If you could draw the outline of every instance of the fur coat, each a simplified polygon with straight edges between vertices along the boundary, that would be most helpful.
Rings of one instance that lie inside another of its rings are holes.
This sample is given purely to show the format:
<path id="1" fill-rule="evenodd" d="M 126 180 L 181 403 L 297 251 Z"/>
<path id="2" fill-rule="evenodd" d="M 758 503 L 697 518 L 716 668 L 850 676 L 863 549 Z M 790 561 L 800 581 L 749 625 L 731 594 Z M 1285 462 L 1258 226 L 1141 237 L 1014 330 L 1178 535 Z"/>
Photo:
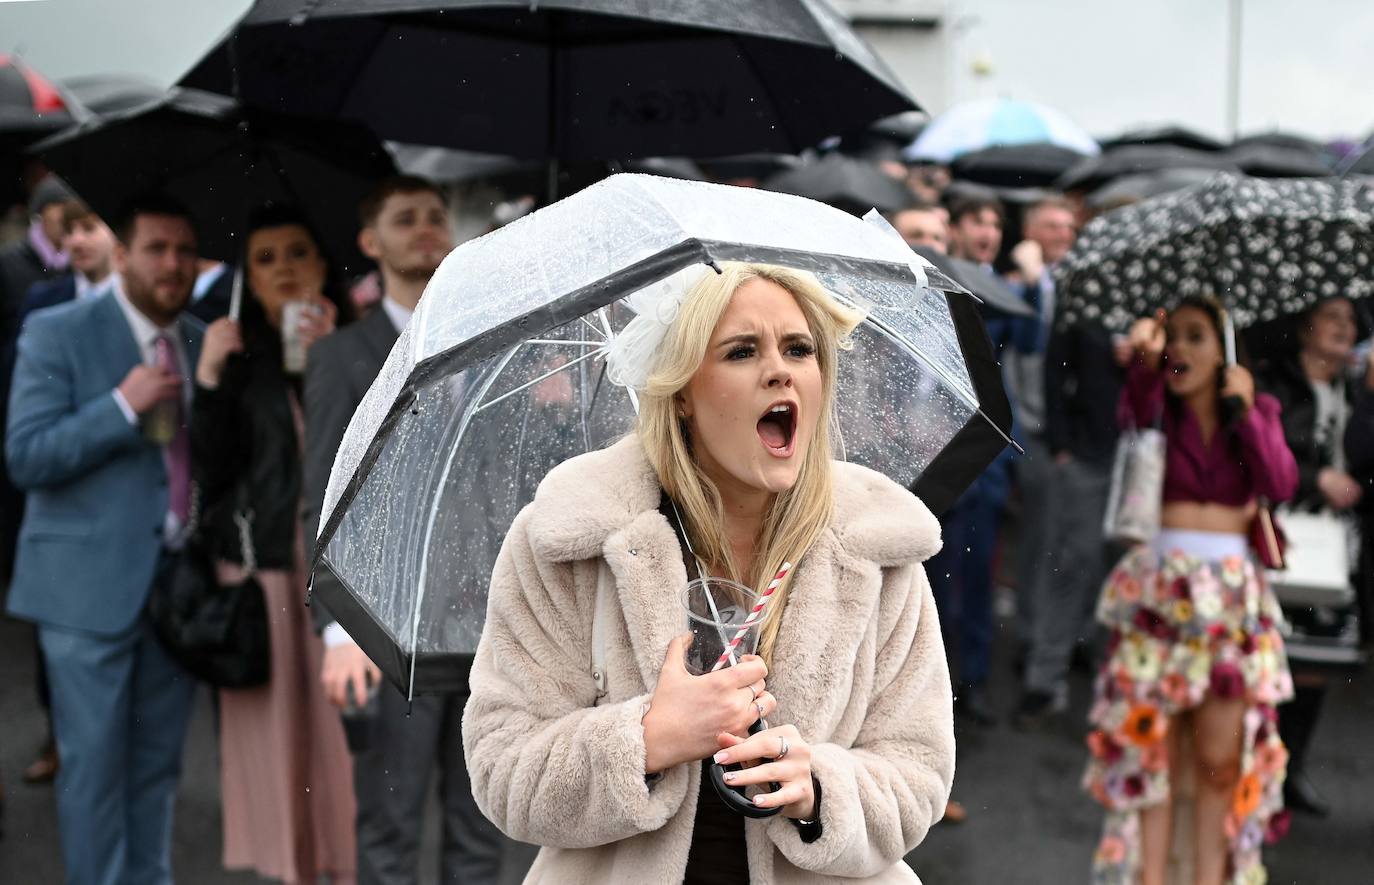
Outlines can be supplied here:
<path id="1" fill-rule="evenodd" d="M 661 489 L 636 437 L 573 459 L 553 470 L 512 525 L 494 570 L 485 627 L 473 667 L 462 732 L 474 796 L 483 813 L 511 838 L 543 846 L 526 882 L 572 885 L 681 882 L 686 867 L 701 777 L 700 764 L 680 764 L 646 785 L 642 718 L 671 640 L 685 631 L 686 619 L 677 594 L 688 581 L 676 534 L 658 509 Z M 952 692 L 934 603 L 922 563 L 940 548 L 939 525 L 930 511 L 905 489 L 864 467 L 836 462 L 834 522 L 797 566 L 767 682 L 779 705 L 771 724 L 793 723 L 813 749 L 813 773 L 822 786 L 822 836 L 808 844 L 782 815 L 760 821 L 743 819 L 752 883 L 814 883 L 856 878 L 872 882 L 919 882 L 903 860 L 944 812 L 954 772 Z M 598 580 L 619 600 L 605 625 L 606 694 L 600 698 L 591 671 L 591 634 Z"/>

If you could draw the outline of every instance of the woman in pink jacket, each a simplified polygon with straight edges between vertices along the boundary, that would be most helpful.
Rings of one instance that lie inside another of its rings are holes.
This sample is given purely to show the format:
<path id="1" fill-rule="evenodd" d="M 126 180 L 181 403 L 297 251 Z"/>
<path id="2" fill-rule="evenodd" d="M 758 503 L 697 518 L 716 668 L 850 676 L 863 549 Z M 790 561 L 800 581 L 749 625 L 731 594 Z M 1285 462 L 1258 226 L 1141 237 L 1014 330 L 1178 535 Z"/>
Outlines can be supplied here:
<path id="1" fill-rule="evenodd" d="M 1298 470 L 1282 434 L 1277 400 L 1256 392 L 1249 371 L 1225 360 L 1223 309 L 1211 298 L 1188 298 L 1163 319 L 1138 320 L 1130 334 L 1137 355 L 1121 398 L 1122 423 L 1139 427 L 1162 426 L 1167 442 L 1161 529 L 1154 542 L 1129 551 L 1108 578 L 1098 605 L 1098 619 L 1112 629 L 1109 653 L 1096 685 L 1086 787 L 1108 810 L 1104 834 L 1093 859 L 1096 883 L 1260 883 L 1264 875 L 1259 848 L 1287 828 L 1281 793 L 1287 754 L 1278 735 L 1275 706 L 1293 695 L 1280 632 L 1281 613 L 1247 541 L 1262 503 L 1287 500 L 1295 490 Z M 1169 873 L 1171 848 L 1181 867 Z"/>

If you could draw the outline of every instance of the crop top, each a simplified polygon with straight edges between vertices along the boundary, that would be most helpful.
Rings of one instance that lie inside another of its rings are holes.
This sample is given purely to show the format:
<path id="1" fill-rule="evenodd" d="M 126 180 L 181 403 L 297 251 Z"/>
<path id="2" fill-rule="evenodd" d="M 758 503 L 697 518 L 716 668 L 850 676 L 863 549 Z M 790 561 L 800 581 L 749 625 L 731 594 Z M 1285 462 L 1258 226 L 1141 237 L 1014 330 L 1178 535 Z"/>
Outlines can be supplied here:
<path id="1" fill-rule="evenodd" d="M 1230 428 L 1222 428 L 1205 444 L 1197 418 L 1185 405 L 1167 402 L 1163 373 L 1149 368 L 1138 358 L 1130 367 L 1118 407 L 1118 423 L 1123 427 L 1150 427 L 1161 421 L 1167 443 L 1163 501 L 1189 501 L 1242 507 L 1258 495 L 1275 504 L 1290 499 L 1296 492 L 1298 478 L 1296 460 L 1287 446 L 1280 421 L 1281 403 L 1269 394 L 1257 393 L 1252 408 Z"/>

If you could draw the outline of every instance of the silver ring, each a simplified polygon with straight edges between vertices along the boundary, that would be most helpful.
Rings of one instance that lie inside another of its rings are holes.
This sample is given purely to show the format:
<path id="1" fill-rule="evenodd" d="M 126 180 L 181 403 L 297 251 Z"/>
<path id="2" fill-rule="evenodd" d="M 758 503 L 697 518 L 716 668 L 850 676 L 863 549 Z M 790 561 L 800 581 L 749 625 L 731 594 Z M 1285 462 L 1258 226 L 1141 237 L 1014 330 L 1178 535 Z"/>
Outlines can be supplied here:
<path id="1" fill-rule="evenodd" d="M 782 736 L 779 736 L 780 746 L 780 751 L 777 756 L 774 757 L 775 761 L 784 759 L 789 751 L 789 746 L 786 738 Z"/>

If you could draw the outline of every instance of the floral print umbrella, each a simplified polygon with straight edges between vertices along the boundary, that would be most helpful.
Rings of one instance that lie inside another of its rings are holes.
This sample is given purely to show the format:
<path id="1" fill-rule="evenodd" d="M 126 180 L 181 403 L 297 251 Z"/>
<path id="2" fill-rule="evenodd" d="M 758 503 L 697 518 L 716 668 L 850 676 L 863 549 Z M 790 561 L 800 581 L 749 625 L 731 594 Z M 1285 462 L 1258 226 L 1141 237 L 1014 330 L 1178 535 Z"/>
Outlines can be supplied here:
<path id="1" fill-rule="evenodd" d="M 1355 180 L 1315 179 L 1264 180 L 1222 173 L 1201 184 L 1102 215 L 1085 226 L 1073 249 L 1055 271 L 1059 299 L 1057 321 L 1064 327 L 1080 322 L 1097 322 L 1114 331 L 1125 331 L 1134 319 L 1173 305 L 1181 297 L 1211 293 L 1222 299 L 1242 327 L 1297 313 L 1321 298 L 1342 295 L 1357 300 L 1374 294 L 1374 188 Z"/>

